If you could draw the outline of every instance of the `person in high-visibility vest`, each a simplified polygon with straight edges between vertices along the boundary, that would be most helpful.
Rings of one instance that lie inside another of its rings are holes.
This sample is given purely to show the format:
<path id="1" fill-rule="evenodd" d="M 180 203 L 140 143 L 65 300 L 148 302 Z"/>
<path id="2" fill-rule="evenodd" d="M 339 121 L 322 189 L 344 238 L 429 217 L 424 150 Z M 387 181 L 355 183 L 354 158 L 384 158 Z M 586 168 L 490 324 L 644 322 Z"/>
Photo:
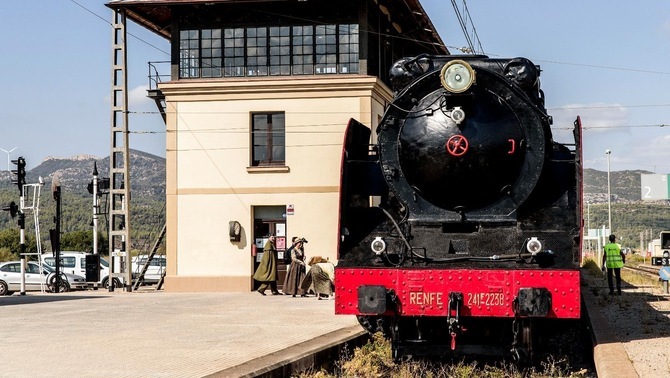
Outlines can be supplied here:
<path id="1" fill-rule="evenodd" d="M 625 258 L 619 245 L 615 243 L 616 239 L 615 235 L 609 235 L 609 243 L 604 246 L 604 251 L 602 265 L 603 272 L 607 267 L 607 276 L 609 288 L 609 294 L 614 295 L 613 278 L 613 273 L 616 277 L 617 294 L 621 296 L 621 268 L 624 266 Z"/>

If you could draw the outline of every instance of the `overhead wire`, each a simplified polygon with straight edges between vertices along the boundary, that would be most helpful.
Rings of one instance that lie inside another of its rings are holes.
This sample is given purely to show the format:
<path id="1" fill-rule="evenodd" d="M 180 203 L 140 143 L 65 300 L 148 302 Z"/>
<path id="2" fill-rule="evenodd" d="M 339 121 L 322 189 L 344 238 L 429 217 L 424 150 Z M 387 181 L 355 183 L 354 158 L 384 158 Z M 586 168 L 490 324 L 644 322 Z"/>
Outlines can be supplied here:
<path id="1" fill-rule="evenodd" d="M 113 24 L 104 18 L 85 6 L 75 0 L 70 0 L 70 1 L 101 20 L 113 28 Z M 127 34 L 141 42 L 169 56 L 170 56 L 170 53 L 141 38 L 127 31 L 126 30 L 126 34 Z"/>
<path id="2" fill-rule="evenodd" d="M 666 71 L 650 70 L 634 68 L 608 66 L 582 63 L 568 62 L 552 60 L 532 59 L 534 61 L 555 64 L 571 65 L 576 66 L 605 69 L 656 74 L 670 75 L 670 71 Z M 426 41 L 408 37 L 404 35 L 397 35 L 367 30 L 368 34 L 375 34 L 389 38 L 403 40 L 420 43 L 426 43 Z M 312 23 L 320 23 L 316 20 L 303 18 L 274 12 L 264 11 L 253 9 L 257 12 L 261 12 L 272 15 L 277 15 L 285 17 L 289 19 L 294 19 L 301 20 Z M 170 57 L 170 53 L 139 37 L 131 33 L 127 34 L 131 36 Z M 70 1 L 111 26 L 112 24 L 96 13 L 75 0 Z M 471 52 L 466 48 L 449 45 L 436 43 L 431 43 L 445 48 L 467 52 Z M 503 56 L 482 50 L 480 42 L 478 42 L 482 53 L 491 56 Z M 479 38 L 473 25 L 474 32 L 478 41 Z"/>
<path id="3" fill-rule="evenodd" d="M 434 43 L 443 47 L 468 53 L 479 52 L 485 54 L 465 0 L 463 0 L 463 9 L 465 13 L 465 17 L 458 11 L 455 0 L 451 0 L 465 36 L 468 41 L 469 48 L 464 48 Z M 670 74 L 670 72 L 663 71 L 589 64 L 538 59 L 532 59 L 537 62 L 613 70 L 665 75 Z M 661 107 L 670 106 L 670 104 L 645 104 L 641 105 L 622 105 L 584 106 L 564 108 L 548 108 L 548 110 L 581 109 L 633 108 L 646 107 Z M 599 129 L 642 128 L 662 128 L 670 125 L 662 123 L 660 124 L 632 125 L 617 125 L 583 126 L 584 131 Z M 386 37 L 422 43 L 426 42 L 409 37 L 405 35 L 400 36 L 368 30 L 368 33 Z M 130 36 L 170 57 L 170 53 L 130 32 L 125 32 Z M 112 23 L 85 6 L 75 0 L 69 0 L 75 4 L 112 27 Z M 248 133 L 248 127 L 241 131 L 234 131 L 230 129 L 208 130 L 190 130 L 191 133 L 200 133 L 215 132 L 230 133 L 241 132 Z M 312 23 L 317 21 L 274 12 L 263 11 L 255 9 L 254 11 L 283 16 L 292 19 L 297 19 Z M 137 130 L 128 132 L 134 134 L 165 134 L 172 131 L 157 131 Z M 147 115 L 159 114 L 159 111 L 145 111 L 141 112 L 129 111 L 130 114 Z M 319 132 L 311 131 L 304 134 L 335 133 L 342 133 L 337 131 Z M 467 29 L 468 21 L 472 28 L 473 37 L 469 36 Z M 573 127 L 554 127 L 553 130 L 571 130 Z M 213 114 L 232 114 L 232 112 L 206 112 Z M 311 124 L 304 127 L 316 127 L 326 125 Z M 485 53 L 491 56 L 500 56 L 492 53 Z M 479 49 L 475 49 L 474 38 Z M 204 112 L 191 112 L 204 115 Z M 287 131 L 287 133 L 300 133 L 293 131 Z M 185 132 L 183 130 L 173 132 Z M 310 112 L 299 112 L 307 114 Z M 300 145 L 304 147 L 308 145 Z"/>

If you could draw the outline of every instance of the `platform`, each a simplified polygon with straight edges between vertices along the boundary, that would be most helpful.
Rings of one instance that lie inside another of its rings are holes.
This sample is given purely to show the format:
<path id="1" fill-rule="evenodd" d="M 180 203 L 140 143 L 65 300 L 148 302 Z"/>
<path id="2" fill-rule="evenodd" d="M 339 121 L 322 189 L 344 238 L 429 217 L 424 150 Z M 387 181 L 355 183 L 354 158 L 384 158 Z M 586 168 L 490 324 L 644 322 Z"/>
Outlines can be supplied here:
<path id="1" fill-rule="evenodd" d="M 582 271 L 582 288 L 581 286 L 583 305 L 586 307 L 584 312 L 588 318 L 587 320 L 591 328 L 594 347 L 593 356 L 597 373 L 599 378 L 638 378 L 640 376 L 634 367 L 632 359 L 627 353 L 620 339 L 615 332 L 611 325 L 611 319 L 607 319 L 604 315 L 600 300 L 593 292 L 604 292 L 597 289 L 595 285 L 602 284 L 602 280 L 597 280 Z"/>
<path id="2" fill-rule="evenodd" d="M 256 292 L 242 293 L 172 293 L 142 290 L 133 292 L 99 290 L 56 294 L 29 293 L 25 296 L 0 297 L 0 354 L 2 358 L 1 377 L 39 376 L 48 377 L 227 377 L 254 376 L 267 372 L 272 368 L 301 358 L 328 343 L 334 343 L 366 334 L 353 316 L 334 315 L 334 300 L 318 300 L 314 297 L 262 296 Z M 595 354 L 599 377 L 638 377 L 629 357 L 601 312 L 601 307 L 588 285 L 582 287 L 586 307 L 592 324 L 596 345 Z"/>
<path id="3" fill-rule="evenodd" d="M 42 376 L 47 377 L 175 377 L 240 376 L 251 374 L 259 369 L 305 352 L 295 346 L 316 347 L 310 341 L 318 339 L 346 338 L 365 333 L 353 316 L 334 315 L 334 300 L 318 300 L 314 297 L 262 296 L 257 293 L 170 293 L 158 291 L 128 293 L 118 290 L 112 293 L 105 291 L 90 291 L 55 294 L 29 293 L 25 296 L 0 297 L 0 354 L 2 358 L 0 377 Z"/>

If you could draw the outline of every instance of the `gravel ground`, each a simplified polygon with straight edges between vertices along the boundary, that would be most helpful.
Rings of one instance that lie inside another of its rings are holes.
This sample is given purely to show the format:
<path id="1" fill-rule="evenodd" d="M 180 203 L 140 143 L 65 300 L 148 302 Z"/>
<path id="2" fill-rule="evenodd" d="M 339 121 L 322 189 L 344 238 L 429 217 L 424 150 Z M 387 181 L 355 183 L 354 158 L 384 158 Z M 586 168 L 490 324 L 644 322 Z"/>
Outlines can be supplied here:
<path id="1" fill-rule="evenodd" d="M 629 273 L 622 271 L 623 291 L 622 295 L 609 296 L 606 278 L 586 274 L 586 290 L 590 290 L 596 297 L 598 306 L 609 323 L 614 335 L 620 340 L 634 367 L 641 378 L 670 378 L 670 294 L 665 294 L 660 285 L 652 284 L 629 284 L 628 282 L 639 282 Z"/>

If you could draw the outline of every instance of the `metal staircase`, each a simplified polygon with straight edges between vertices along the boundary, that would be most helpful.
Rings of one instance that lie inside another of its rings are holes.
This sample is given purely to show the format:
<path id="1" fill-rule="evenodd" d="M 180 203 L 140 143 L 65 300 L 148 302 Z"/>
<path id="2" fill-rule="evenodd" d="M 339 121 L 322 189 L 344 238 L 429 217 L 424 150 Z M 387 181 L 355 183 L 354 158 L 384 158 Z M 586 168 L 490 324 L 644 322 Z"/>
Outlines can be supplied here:
<path id="1" fill-rule="evenodd" d="M 139 274 L 136 278 L 134 283 L 133 290 L 137 290 L 144 280 L 144 277 L 157 251 L 165 236 L 166 232 L 166 225 L 164 225 L 160 233 Z M 162 284 L 165 274 L 165 269 L 163 269 L 162 274 L 157 290 L 159 289 Z"/>
<path id="2" fill-rule="evenodd" d="M 149 87 L 147 96 L 155 101 L 155 102 L 164 122 L 166 123 L 166 114 L 165 110 L 166 106 L 165 101 L 165 97 L 161 90 L 157 87 L 162 82 L 161 75 L 158 71 L 156 64 L 167 63 L 169 64 L 171 62 L 149 62 Z"/>
<path id="3" fill-rule="evenodd" d="M 170 64 L 170 61 L 161 61 L 157 62 L 149 62 L 149 88 L 146 95 L 155 102 L 164 122 L 167 124 L 165 96 L 160 89 L 159 85 L 162 81 L 163 75 L 160 74 L 157 68 L 157 64 Z M 137 290 L 143 281 L 146 273 L 156 253 L 166 234 L 166 225 L 164 224 L 163 228 L 152 249 L 134 284 L 134 290 Z M 164 282 L 166 271 L 165 266 L 162 271 L 161 276 L 156 286 L 156 290 L 160 290 Z"/>

